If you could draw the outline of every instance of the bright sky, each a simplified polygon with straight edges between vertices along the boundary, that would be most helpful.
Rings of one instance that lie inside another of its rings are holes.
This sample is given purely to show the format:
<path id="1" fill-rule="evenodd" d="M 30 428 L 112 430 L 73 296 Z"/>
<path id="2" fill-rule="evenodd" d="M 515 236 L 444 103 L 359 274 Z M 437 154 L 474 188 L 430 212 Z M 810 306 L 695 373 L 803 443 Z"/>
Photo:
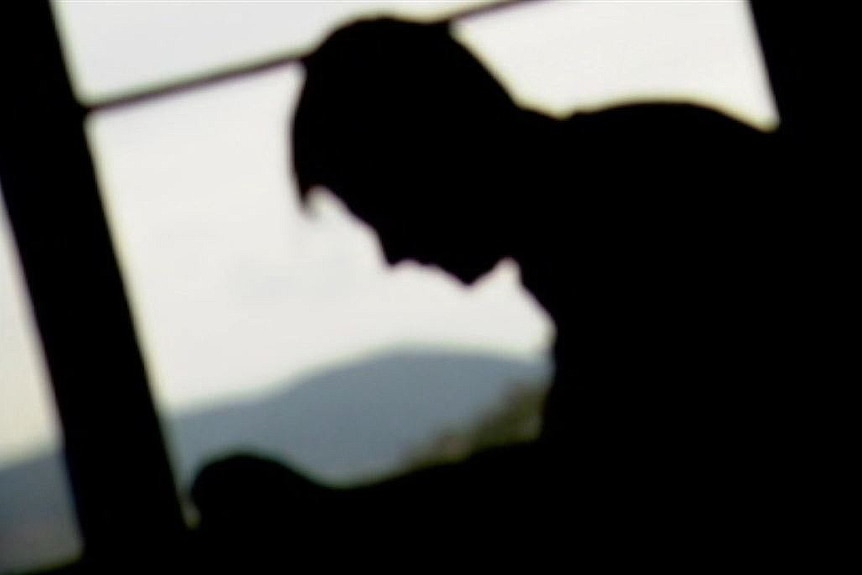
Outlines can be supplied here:
<path id="1" fill-rule="evenodd" d="M 387 270 L 372 232 L 349 215 L 333 197 L 319 196 L 312 217 L 299 213 L 288 167 L 288 120 L 302 82 L 302 70 L 295 65 L 207 89 L 93 116 L 86 125 L 158 404 L 171 409 L 253 393 L 330 362 L 397 345 L 442 345 L 530 356 L 544 354 L 552 331 L 550 323 L 519 285 L 517 266 L 508 261 L 471 289 L 462 289 L 438 270 L 409 264 Z M 512 8 L 457 25 L 456 34 L 495 72 L 520 103 L 558 116 L 629 99 L 669 98 L 707 103 L 764 128 L 776 120 L 745 2 L 555 1 Z M 460 2 L 66 2 L 55 3 L 77 89 L 82 98 L 97 98 L 139 86 L 279 52 L 309 49 L 337 24 L 356 15 L 379 11 L 425 17 L 451 12 Z M 47 444 L 55 437 L 49 397 L 8 235 L 0 225 L 0 463 Z"/>

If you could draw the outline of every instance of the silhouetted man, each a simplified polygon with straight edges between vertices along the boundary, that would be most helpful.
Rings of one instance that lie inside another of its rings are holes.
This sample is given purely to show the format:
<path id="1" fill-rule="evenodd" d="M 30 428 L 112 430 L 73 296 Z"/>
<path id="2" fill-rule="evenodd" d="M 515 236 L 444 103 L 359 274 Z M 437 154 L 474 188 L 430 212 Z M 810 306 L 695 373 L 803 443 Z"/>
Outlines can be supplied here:
<path id="1" fill-rule="evenodd" d="M 637 525 L 649 541 L 692 534 L 707 524 L 714 530 L 731 515 L 756 513 L 751 504 L 769 496 L 763 472 L 769 455 L 768 404 L 785 371 L 790 330 L 785 224 L 779 189 L 773 182 L 780 136 L 758 131 L 711 110 L 687 105 L 629 105 L 557 121 L 516 106 L 501 86 L 466 49 L 453 40 L 445 26 L 372 19 L 336 31 L 305 63 L 307 77 L 293 123 L 294 167 L 303 198 L 316 186 L 326 186 L 377 232 L 389 263 L 407 259 L 437 265 L 469 285 L 507 256 L 521 266 L 523 284 L 553 318 L 557 329 L 554 351 L 556 377 L 546 406 L 544 440 L 526 457 L 513 454 L 509 468 L 520 479 L 531 477 L 529 490 L 545 490 L 547 508 L 565 501 L 559 513 L 574 513 L 594 531 Z M 494 472 L 469 472 L 492 482 L 505 480 L 495 462 Z"/>

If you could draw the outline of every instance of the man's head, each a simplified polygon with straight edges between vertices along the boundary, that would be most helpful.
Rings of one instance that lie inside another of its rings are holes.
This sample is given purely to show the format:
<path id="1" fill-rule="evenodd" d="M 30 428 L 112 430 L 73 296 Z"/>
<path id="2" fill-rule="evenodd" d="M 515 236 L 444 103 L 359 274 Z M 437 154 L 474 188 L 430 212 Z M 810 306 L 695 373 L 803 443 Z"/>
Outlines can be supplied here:
<path id="1" fill-rule="evenodd" d="M 303 198 L 315 185 L 329 188 L 357 215 L 376 229 L 390 263 L 406 258 L 437 265 L 469 283 L 490 269 L 504 253 L 498 209 L 505 195 L 505 172 L 512 167 L 510 138 L 506 132 L 517 109 L 501 86 L 465 48 L 452 39 L 447 27 L 382 19 L 355 23 L 332 34 L 315 53 L 305 60 L 306 81 L 293 122 L 293 158 L 298 184 Z"/>

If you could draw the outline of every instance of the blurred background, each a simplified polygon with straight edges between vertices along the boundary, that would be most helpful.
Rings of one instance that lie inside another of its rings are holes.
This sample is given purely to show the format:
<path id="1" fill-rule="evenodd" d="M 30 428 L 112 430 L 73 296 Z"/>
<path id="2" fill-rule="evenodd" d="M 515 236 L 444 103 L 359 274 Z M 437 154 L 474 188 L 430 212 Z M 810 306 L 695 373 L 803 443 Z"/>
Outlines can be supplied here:
<path id="1" fill-rule="evenodd" d="M 517 264 L 507 260 L 470 289 L 462 287 L 438 269 L 409 263 L 387 268 L 374 234 L 323 189 L 304 212 L 297 203 L 290 166 L 289 123 L 304 75 L 296 63 L 196 90 L 91 114 L 86 125 L 111 229 L 178 484 L 185 490 L 201 465 L 216 456 L 240 450 L 271 456 L 329 484 L 360 484 L 420 466 L 460 458 L 486 445 L 533 438 L 539 427 L 539 411 L 552 371 L 549 352 L 554 326 L 520 285 Z M 746 2 L 596 2 L 572 0 L 520 3 L 455 21 L 452 32 L 488 66 L 521 105 L 558 117 L 633 100 L 692 101 L 711 106 L 768 131 L 777 121 Z M 283 53 L 307 53 L 337 26 L 357 17 L 385 14 L 430 21 L 496 2 L 56 2 L 53 6 L 74 88 L 82 102 L 97 103 L 137 89 Z M 0 573 L 72 558 L 81 548 L 59 452 L 62 443 L 38 339 L 5 212 L 0 211 Z"/>

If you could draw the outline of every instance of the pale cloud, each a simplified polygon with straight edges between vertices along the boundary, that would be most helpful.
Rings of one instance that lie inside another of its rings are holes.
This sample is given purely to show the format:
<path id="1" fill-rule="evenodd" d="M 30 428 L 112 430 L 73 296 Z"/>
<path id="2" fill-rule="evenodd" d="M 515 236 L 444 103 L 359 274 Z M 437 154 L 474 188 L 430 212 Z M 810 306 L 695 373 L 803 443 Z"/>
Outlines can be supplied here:
<path id="1" fill-rule="evenodd" d="M 456 36 L 477 54 L 522 105 L 556 116 L 564 116 L 578 110 L 593 109 L 627 101 L 665 99 L 692 101 L 712 106 L 764 129 L 775 127 L 777 117 L 747 0 L 718 2 L 559 2 L 540 10 L 528 4 L 486 17 L 466 20 L 455 25 Z"/>
<path id="2" fill-rule="evenodd" d="M 135 316 L 158 397 L 170 408 L 256 391 L 263 386 L 347 356 L 355 356 L 394 345 L 439 345 L 479 347 L 522 356 L 541 354 L 550 339 L 551 324 L 520 286 L 511 262 L 474 289 L 466 289 L 440 270 L 407 265 L 390 271 L 383 260 L 375 233 L 352 216 L 332 195 L 318 194 L 307 214 L 300 210 L 290 174 L 287 117 L 301 86 L 302 76 L 297 65 L 282 70 L 163 102 L 95 116 L 89 125 L 111 224 L 128 282 Z"/>
<path id="3" fill-rule="evenodd" d="M 274 53 L 302 53 L 311 49 L 338 25 L 360 16 L 391 15 L 423 20 L 438 18 L 467 8 L 495 3 L 487 0 L 450 1 L 384 0 L 372 1 L 358 0 L 263 2 L 80 2 L 59 0 L 52 3 L 60 22 L 77 90 L 86 99 L 200 72 L 206 69 L 270 56 Z"/>

